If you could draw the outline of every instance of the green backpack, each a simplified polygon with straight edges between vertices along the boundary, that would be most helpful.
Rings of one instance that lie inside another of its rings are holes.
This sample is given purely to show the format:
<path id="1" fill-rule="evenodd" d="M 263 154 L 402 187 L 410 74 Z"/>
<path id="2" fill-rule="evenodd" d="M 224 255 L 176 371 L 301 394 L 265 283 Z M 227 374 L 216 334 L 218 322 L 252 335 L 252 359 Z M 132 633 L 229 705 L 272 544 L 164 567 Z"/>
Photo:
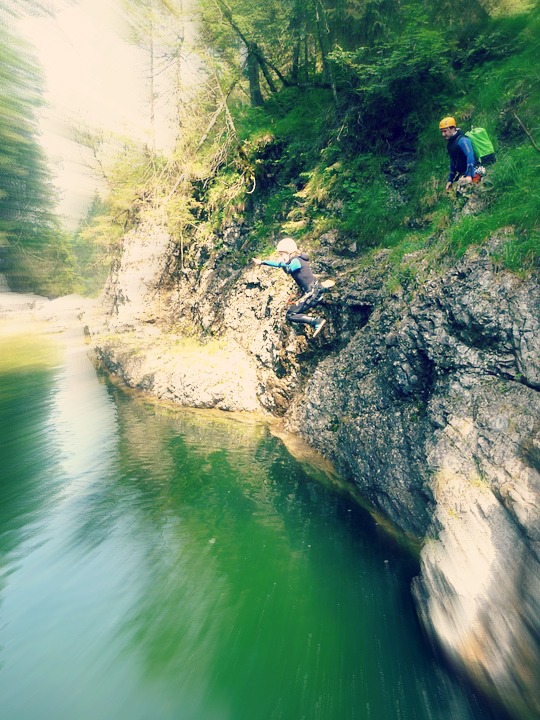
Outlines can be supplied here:
<path id="1" fill-rule="evenodd" d="M 482 165 L 486 165 L 493 164 L 496 160 L 494 148 L 486 130 L 480 127 L 474 127 L 465 134 L 471 141 L 475 155 Z"/>

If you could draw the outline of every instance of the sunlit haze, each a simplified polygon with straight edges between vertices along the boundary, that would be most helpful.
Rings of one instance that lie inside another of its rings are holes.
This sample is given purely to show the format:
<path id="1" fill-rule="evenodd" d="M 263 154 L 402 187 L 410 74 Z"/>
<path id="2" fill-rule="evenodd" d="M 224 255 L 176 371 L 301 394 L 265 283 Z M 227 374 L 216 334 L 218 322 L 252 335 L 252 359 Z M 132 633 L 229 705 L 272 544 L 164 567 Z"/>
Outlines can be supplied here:
<path id="1" fill-rule="evenodd" d="M 144 72 L 141 52 L 126 42 L 121 35 L 120 19 L 110 0 L 82 0 L 77 4 L 59 10 L 55 18 L 45 17 L 24 17 L 19 24 L 25 38 L 32 44 L 45 76 L 45 97 L 47 105 L 41 117 L 42 145 L 49 159 L 61 196 L 58 212 L 66 219 L 67 227 L 74 227 L 86 209 L 95 190 L 100 184 L 100 178 L 90 169 L 91 159 L 71 138 L 73 128 L 88 127 L 144 139 L 149 135 L 149 126 L 147 92 L 143 85 Z"/>

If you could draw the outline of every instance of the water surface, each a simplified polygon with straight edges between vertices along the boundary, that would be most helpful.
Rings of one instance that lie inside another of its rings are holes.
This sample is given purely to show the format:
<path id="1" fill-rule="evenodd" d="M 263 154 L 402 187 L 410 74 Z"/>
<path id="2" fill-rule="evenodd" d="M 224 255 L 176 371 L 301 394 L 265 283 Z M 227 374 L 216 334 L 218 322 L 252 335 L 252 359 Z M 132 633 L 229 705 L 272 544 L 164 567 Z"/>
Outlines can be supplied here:
<path id="1" fill-rule="evenodd" d="M 3 720 L 255 720 L 451 720 L 481 720 L 497 717 L 442 667 L 420 632 L 408 589 L 418 565 L 363 510 L 300 463 L 262 425 L 163 408 L 100 381 L 80 346 L 70 347 L 57 365 L 5 361 L 13 346 L 6 342 L 0 380 L 1 479 L 0 484 L 0 700 Z"/>

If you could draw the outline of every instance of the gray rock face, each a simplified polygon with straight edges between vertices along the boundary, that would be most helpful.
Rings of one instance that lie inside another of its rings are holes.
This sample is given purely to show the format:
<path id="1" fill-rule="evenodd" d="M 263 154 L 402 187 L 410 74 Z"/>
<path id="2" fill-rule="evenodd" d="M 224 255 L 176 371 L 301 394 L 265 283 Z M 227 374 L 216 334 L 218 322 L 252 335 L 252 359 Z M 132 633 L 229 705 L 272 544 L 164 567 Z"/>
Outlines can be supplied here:
<path id="1" fill-rule="evenodd" d="M 522 281 L 507 273 L 497 273 L 488 255 L 466 259 L 444 274 L 430 280 L 408 305 L 392 299 L 380 305 L 343 351 L 321 362 L 291 412 L 291 423 L 313 444 L 335 461 L 376 507 L 385 512 L 398 527 L 426 538 L 421 554 L 421 573 L 413 589 L 424 626 L 453 662 L 468 673 L 485 691 L 499 700 L 518 718 L 540 717 L 540 562 L 540 396 L 538 383 L 540 364 L 540 288 L 536 280 Z"/>
<path id="2" fill-rule="evenodd" d="M 96 357 L 108 370 L 122 378 L 127 385 L 153 394 L 161 399 L 196 408 L 213 408 L 230 411 L 262 411 L 256 392 L 258 385 L 255 361 L 233 338 L 225 342 L 209 335 L 201 338 L 200 329 L 215 324 L 216 308 L 205 302 L 204 288 L 209 278 L 195 278 L 194 274 L 184 274 L 179 282 L 171 282 L 170 269 L 174 248 L 170 236 L 163 230 L 147 223 L 124 237 L 122 255 L 111 273 L 101 301 L 101 313 L 93 313 L 86 318 L 87 328 Z M 198 333 L 194 332 L 196 317 Z M 197 284 L 200 292 L 193 292 Z"/>
<path id="3" fill-rule="evenodd" d="M 538 500 L 540 492 L 540 476 L 534 448 L 539 446 L 540 396 L 525 386 L 491 377 L 458 375 L 448 382 L 445 396 L 433 400 L 433 415 L 445 418 L 445 425 L 436 430 L 427 443 L 427 457 L 436 505 L 429 536 L 421 555 L 422 574 L 415 582 L 414 590 L 425 626 L 444 649 L 453 662 L 467 669 L 476 682 L 503 701 L 517 717 L 539 717 L 539 680 L 540 676 L 538 634 L 540 589 Z"/>
<path id="4" fill-rule="evenodd" d="M 141 263 L 134 252 L 126 254 L 110 280 L 104 303 L 105 316 L 90 329 L 100 361 L 131 384 L 181 404 L 228 409 L 257 410 L 284 417 L 285 424 L 328 458 L 371 504 L 405 534 L 422 540 L 421 571 L 413 586 L 419 614 L 428 633 L 458 667 L 518 718 L 540 717 L 540 541 L 540 285 L 537 278 L 525 280 L 498 270 L 487 249 L 440 272 L 428 274 L 415 292 L 390 294 L 384 290 L 388 268 L 387 255 L 382 251 L 371 267 L 347 281 L 342 262 L 333 257 L 317 259 L 313 269 L 336 276 L 338 282 L 321 307 L 329 326 L 315 341 L 309 329 L 288 326 L 283 319 L 292 283 L 282 272 L 260 267 L 237 268 L 230 260 L 230 248 L 246 242 L 238 228 L 224 239 L 221 251 L 200 245 L 186 268 L 171 267 L 170 241 L 162 234 Z"/>

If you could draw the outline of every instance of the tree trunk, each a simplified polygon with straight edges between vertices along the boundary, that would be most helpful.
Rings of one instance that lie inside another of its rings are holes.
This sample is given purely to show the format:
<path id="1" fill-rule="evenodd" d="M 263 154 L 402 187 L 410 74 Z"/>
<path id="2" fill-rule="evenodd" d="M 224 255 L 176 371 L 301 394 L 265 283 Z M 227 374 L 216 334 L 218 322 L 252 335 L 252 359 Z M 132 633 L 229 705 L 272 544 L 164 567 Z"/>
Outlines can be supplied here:
<path id="1" fill-rule="evenodd" d="M 291 79 L 294 85 L 299 83 L 299 75 L 300 53 L 301 52 L 300 45 L 300 40 L 294 43 L 292 60 L 291 75 Z"/>
<path id="2" fill-rule="evenodd" d="M 247 74 L 249 85 L 251 105 L 254 107 L 259 107 L 263 105 L 264 101 L 260 87 L 259 66 L 258 58 L 251 48 L 248 48 L 247 63 Z"/>
<path id="3" fill-rule="evenodd" d="M 276 73 L 282 82 L 286 85 L 287 81 L 276 67 L 268 62 L 257 43 L 249 39 L 242 31 L 234 19 L 230 8 L 220 0 L 213 0 L 221 11 L 231 27 L 237 34 L 245 45 L 247 52 L 247 69 L 250 86 L 250 94 L 252 105 L 258 106 L 263 104 L 262 94 L 260 88 L 259 69 L 262 71 L 271 92 L 276 93 L 277 89 L 268 70 L 269 66 Z M 257 68 L 253 67 L 258 64 Z"/>
<path id="4" fill-rule="evenodd" d="M 156 98 L 155 93 L 154 77 L 155 73 L 154 64 L 154 49 L 153 26 L 150 22 L 149 43 L 149 59 L 150 67 L 149 72 L 150 116 L 151 138 L 152 148 L 155 152 L 155 102 Z"/>
<path id="5" fill-rule="evenodd" d="M 321 4 L 320 0 L 313 0 L 316 20 L 317 30 L 320 48 L 323 68 L 323 74 L 326 81 L 330 84 L 336 109 L 338 109 L 338 102 L 337 91 L 332 69 L 327 59 L 326 44 L 326 36 L 328 29 L 324 20 L 324 9 Z"/>

